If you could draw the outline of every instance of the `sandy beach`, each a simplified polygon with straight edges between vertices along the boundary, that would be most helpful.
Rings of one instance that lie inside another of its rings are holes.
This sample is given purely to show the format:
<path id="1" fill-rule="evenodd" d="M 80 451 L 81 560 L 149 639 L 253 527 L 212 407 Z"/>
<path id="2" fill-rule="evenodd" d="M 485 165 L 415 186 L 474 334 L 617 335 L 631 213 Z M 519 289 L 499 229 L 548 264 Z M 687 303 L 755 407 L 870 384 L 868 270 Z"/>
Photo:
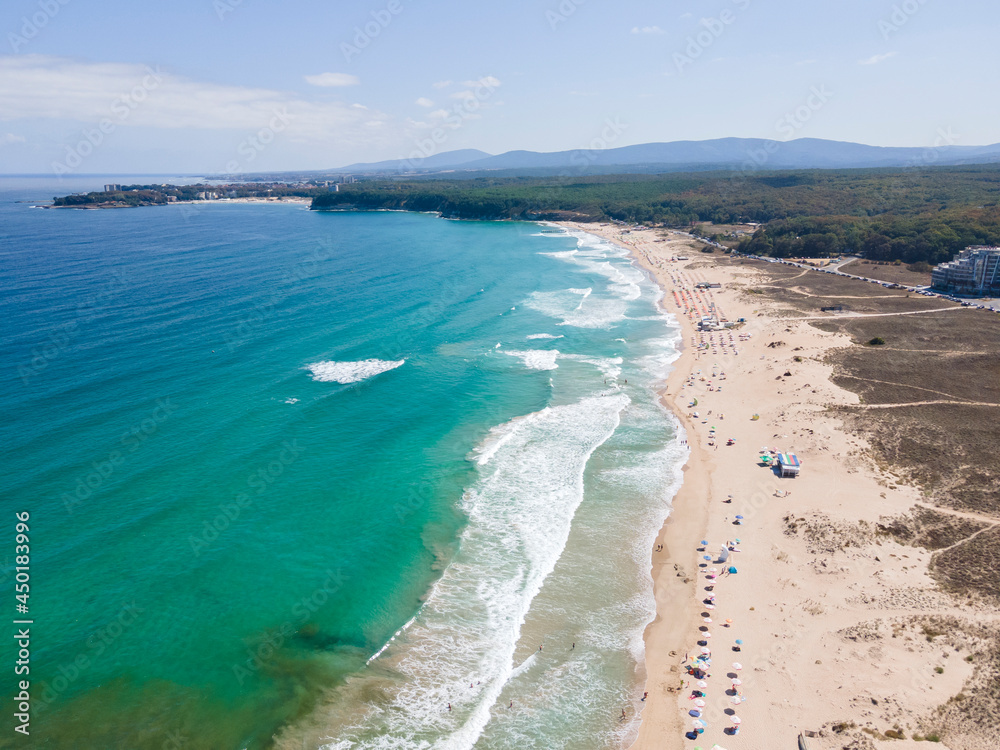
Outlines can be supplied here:
<path id="1" fill-rule="evenodd" d="M 973 603 L 977 621 L 998 622 L 997 606 L 980 600 L 962 601 L 944 593 L 928 573 L 931 551 L 877 532 L 878 524 L 920 508 L 924 495 L 869 460 L 866 440 L 846 429 L 832 407 L 858 405 L 859 396 L 832 384 L 828 353 L 852 345 L 849 337 L 817 329 L 803 319 L 775 315 L 776 304 L 756 288 L 766 283 L 760 265 L 701 253 L 699 243 L 682 234 L 602 225 L 563 223 L 565 227 L 594 233 L 628 248 L 664 289 L 661 305 L 680 320 L 685 348 L 663 389 L 663 402 L 683 423 L 691 449 L 682 487 L 651 556 L 658 616 L 645 632 L 647 681 L 636 748 L 796 748 L 800 734 L 808 750 L 926 747 L 941 705 L 957 700 L 974 673 L 975 637 L 952 637 L 933 624 L 967 616 Z M 798 478 L 781 479 L 759 459 L 764 449 L 797 454 L 803 467 Z M 737 329 L 699 334 L 696 324 L 711 309 L 730 321 L 745 320 Z M 939 747 L 978 749 L 998 746 L 970 729 L 959 744 L 939 743 Z M 702 688 L 688 671 L 704 648 L 711 652 Z M 995 528 L 997 519 L 952 511 L 958 519 Z M 717 561 L 726 543 L 732 550 L 725 566 Z M 702 734 L 688 737 L 697 719 L 706 725 Z M 702 283 L 721 284 L 720 288 L 695 290 Z"/>

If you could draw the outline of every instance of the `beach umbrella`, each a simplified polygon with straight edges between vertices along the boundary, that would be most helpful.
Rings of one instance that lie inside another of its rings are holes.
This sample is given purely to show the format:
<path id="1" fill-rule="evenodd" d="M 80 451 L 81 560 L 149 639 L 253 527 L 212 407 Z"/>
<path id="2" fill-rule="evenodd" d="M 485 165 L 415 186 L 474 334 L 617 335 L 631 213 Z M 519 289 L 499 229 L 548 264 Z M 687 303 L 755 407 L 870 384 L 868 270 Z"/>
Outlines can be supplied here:
<path id="1" fill-rule="evenodd" d="M 738 670 L 736 671 L 742 670 L 743 667 L 741 663 L 735 661 L 732 665 L 733 669 Z"/>
<path id="2" fill-rule="evenodd" d="M 709 572 L 714 573 L 718 572 L 717 571 L 717 568 L 713 567 L 709 569 Z"/>
<path id="3" fill-rule="evenodd" d="M 702 545 L 706 545 L 709 543 L 705 540 L 702 540 L 701 543 Z"/>
<path id="4" fill-rule="evenodd" d="M 698 699 L 696 700 L 695 700 L 694 704 L 700 708 L 704 707 L 706 704 L 705 700 Z"/>
<path id="5" fill-rule="evenodd" d="M 706 604 L 705 607 L 706 609 L 713 610 L 715 609 L 715 605 L 711 604 Z"/>
<path id="6" fill-rule="evenodd" d="M 703 559 L 707 561 L 712 559 L 712 556 L 710 555 L 705 555 L 704 554 Z"/>
<path id="7" fill-rule="evenodd" d="M 745 517 L 742 515 L 736 515 L 735 517 L 738 519 L 742 520 Z"/>
<path id="8" fill-rule="evenodd" d="M 735 715 L 734 715 L 730 717 L 730 720 L 733 724 L 738 726 L 742 723 L 742 719 L 739 717 Z"/>
<path id="9" fill-rule="evenodd" d="M 737 686 L 742 685 L 742 681 L 738 678 L 733 678 L 732 680 L 732 684 L 733 686 Z"/>
<path id="10" fill-rule="evenodd" d="M 744 643 L 742 639 L 736 639 L 735 643 L 738 645 L 743 645 L 743 643 Z"/>
<path id="11" fill-rule="evenodd" d="M 700 728 L 705 728 L 705 724 L 702 720 L 698 719 L 696 719 L 692 721 L 692 723 L 693 727 L 697 729 Z"/>
<path id="12" fill-rule="evenodd" d="M 725 620 L 727 626 L 731 625 L 733 621 L 732 620 L 731 618 L 727 618 L 726 621 Z"/>
<path id="13" fill-rule="evenodd" d="M 697 718 L 701 716 L 701 711 L 700 711 L 696 709 L 693 709 L 689 711 L 689 715 Z"/>
<path id="14" fill-rule="evenodd" d="M 703 617 L 703 622 L 707 623 L 711 623 L 713 622 L 711 618 L 709 617 L 705 617 L 704 619 Z"/>
<path id="15" fill-rule="evenodd" d="M 704 688 L 708 687 L 707 682 L 703 680 L 699 680 L 696 684 L 698 688 Z"/>
<path id="16" fill-rule="evenodd" d="M 712 636 L 713 635 L 709 632 L 705 632 L 701 635 L 705 638 L 711 638 Z"/>
<path id="17" fill-rule="evenodd" d="M 701 651 L 702 654 L 706 654 L 707 655 L 711 653 L 711 650 L 707 647 L 701 647 L 700 651 Z"/>

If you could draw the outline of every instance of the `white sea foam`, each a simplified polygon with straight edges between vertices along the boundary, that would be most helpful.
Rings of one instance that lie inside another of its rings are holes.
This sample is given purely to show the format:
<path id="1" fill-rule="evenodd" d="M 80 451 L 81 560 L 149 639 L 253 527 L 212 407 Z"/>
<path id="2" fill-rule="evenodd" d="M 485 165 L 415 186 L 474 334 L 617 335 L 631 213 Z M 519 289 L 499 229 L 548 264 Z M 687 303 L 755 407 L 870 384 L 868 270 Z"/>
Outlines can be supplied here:
<path id="1" fill-rule="evenodd" d="M 492 707 L 512 674 L 530 669 L 535 660 L 530 658 L 515 668 L 513 657 L 529 607 L 561 555 L 584 490 L 584 470 L 592 453 L 614 433 L 630 400 L 624 393 L 609 397 L 586 397 L 575 403 L 551 407 L 495 427 L 474 456 L 478 478 L 464 496 L 462 508 L 468 519 L 457 554 L 432 588 L 416 621 L 382 656 L 392 661 L 394 670 L 401 678 L 398 691 L 377 710 L 366 714 L 356 726 L 338 730 L 338 740 L 326 748 L 472 748 L 489 721 Z M 453 711 L 441 711 L 449 703 Z"/>
<path id="2" fill-rule="evenodd" d="M 283 402 L 286 404 L 293 404 L 298 403 L 299 399 L 292 397 L 290 397 Z"/>
<path id="3" fill-rule="evenodd" d="M 396 361 L 389 361 L 374 359 L 356 361 L 322 361 L 308 365 L 314 380 L 324 382 L 336 382 L 342 384 L 355 383 L 399 367 L 405 363 L 405 359 Z"/>
<path id="4" fill-rule="evenodd" d="M 565 337 L 562 335 L 556 335 L 545 333 L 541 333 L 537 334 L 532 334 L 525 337 L 529 340 L 542 339 L 559 339 Z"/>
<path id="5" fill-rule="evenodd" d="M 625 319 L 627 304 L 624 300 L 616 298 L 596 298 L 591 296 L 589 290 L 568 289 L 554 292 L 533 292 L 525 303 L 528 307 L 560 321 L 559 325 L 566 325 L 583 328 L 607 328 Z"/>
<path id="6" fill-rule="evenodd" d="M 557 359 L 560 355 L 559 350 L 527 350 L 523 351 L 509 350 L 505 350 L 503 353 L 510 356 L 521 358 L 527 368 L 538 370 L 553 370 L 558 368 Z"/>

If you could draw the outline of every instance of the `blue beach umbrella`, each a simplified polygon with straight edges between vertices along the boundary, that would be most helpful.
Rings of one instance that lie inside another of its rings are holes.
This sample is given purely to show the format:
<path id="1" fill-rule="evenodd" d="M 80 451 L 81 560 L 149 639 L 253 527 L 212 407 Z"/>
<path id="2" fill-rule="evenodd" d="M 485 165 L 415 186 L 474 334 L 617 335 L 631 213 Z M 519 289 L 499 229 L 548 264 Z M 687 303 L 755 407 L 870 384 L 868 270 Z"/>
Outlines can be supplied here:
<path id="1" fill-rule="evenodd" d="M 713 558 L 709 555 L 705 555 L 704 554 L 703 559 L 707 561 L 712 559 Z"/>
<path id="2" fill-rule="evenodd" d="M 701 543 L 702 545 L 706 545 L 708 544 L 707 540 L 702 540 Z"/>
<path id="3" fill-rule="evenodd" d="M 742 520 L 745 517 L 742 515 L 736 515 L 735 517 Z"/>
<path id="4" fill-rule="evenodd" d="M 744 643 L 742 639 L 736 639 L 735 643 L 738 645 L 743 645 L 743 643 Z"/>

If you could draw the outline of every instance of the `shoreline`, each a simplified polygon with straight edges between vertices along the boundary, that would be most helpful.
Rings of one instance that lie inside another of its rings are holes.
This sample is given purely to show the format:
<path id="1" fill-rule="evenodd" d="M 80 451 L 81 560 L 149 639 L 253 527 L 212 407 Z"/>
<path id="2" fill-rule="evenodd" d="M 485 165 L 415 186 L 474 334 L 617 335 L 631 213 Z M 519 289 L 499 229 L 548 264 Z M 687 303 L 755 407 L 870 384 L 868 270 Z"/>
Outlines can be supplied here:
<path id="1" fill-rule="evenodd" d="M 645 683 L 635 750 L 690 750 L 694 747 L 794 748 L 802 735 L 810 750 L 917 750 L 924 738 L 958 731 L 955 742 L 935 745 L 950 750 L 986 750 L 978 736 L 940 721 L 940 708 L 970 689 L 981 650 L 975 639 L 954 637 L 945 648 L 926 635 L 929 623 L 968 618 L 967 603 L 944 592 L 930 573 L 933 550 L 909 544 L 876 530 L 927 505 L 921 487 L 902 483 L 890 467 L 875 464 L 868 441 L 846 425 L 837 407 L 859 407 L 859 395 L 834 384 L 830 354 L 857 345 L 846 335 L 825 331 L 783 311 L 779 297 L 768 292 L 771 269 L 749 260 L 702 253 L 699 242 L 665 231 L 559 222 L 563 228 L 587 232 L 625 248 L 662 289 L 661 308 L 677 317 L 684 344 L 659 396 L 684 428 L 690 450 L 679 489 L 650 558 L 656 614 L 645 630 Z M 713 663 L 703 688 L 705 733 L 691 739 L 694 683 L 686 671 L 701 647 L 710 647 Z M 784 480 L 762 465 L 759 445 L 800 456 L 801 475 Z M 734 330 L 698 333 L 695 322 L 712 307 L 725 319 L 746 321 Z M 738 573 L 708 580 L 723 542 L 742 538 L 728 561 Z M 977 605 L 976 621 L 1000 621 L 997 607 Z M 695 291 L 701 282 L 721 284 L 721 288 Z M 736 711 L 741 720 L 737 737 L 733 732 Z"/>
<path id="2" fill-rule="evenodd" d="M 689 375 L 697 361 L 695 350 L 687 342 L 694 330 L 687 319 L 667 306 L 668 292 L 652 264 L 634 247 L 616 238 L 614 225 L 606 225 L 606 232 L 597 232 L 592 225 L 573 222 L 550 222 L 566 229 L 592 234 L 627 250 L 634 261 L 646 272 L 663 294 L 658 303 L 661 311 L 677 319 L 679 334 L 678 356 L 659 394 L 659 401 L 677 420 L 687 438 L 688 456 L 681 468 L 682 482 L 671 502 L 670 514 L 656 535 L 656 545 L 663 545 L 662 551 L 652 551 L 651 563 L 655 616 L 644 630 L 645 655 L 644 668 L 646 679 L 644 690 L 654 699 L 643 701 L 638 735 L 630 748 L 682 748 L 684 725 L 678 711 L 653 708 L 661 702 L 672 702 L 680 692 L 682 681 L 676 666 L 690 633 L 696 626 L 699 609 L 696 605 L 694 575 L 686 560 L 684 548 L 690 546 L 690 540 L 703 534 L 708 524 L 708 505 L 697 500 L 710 492 L 712 472 L 704 470 L 709 457 L 699 442 L 689 439 L 695 432 L 693 423 L 687 412 L 671 399 L 670 394 L 678 392 L 681 384 Z"/>

